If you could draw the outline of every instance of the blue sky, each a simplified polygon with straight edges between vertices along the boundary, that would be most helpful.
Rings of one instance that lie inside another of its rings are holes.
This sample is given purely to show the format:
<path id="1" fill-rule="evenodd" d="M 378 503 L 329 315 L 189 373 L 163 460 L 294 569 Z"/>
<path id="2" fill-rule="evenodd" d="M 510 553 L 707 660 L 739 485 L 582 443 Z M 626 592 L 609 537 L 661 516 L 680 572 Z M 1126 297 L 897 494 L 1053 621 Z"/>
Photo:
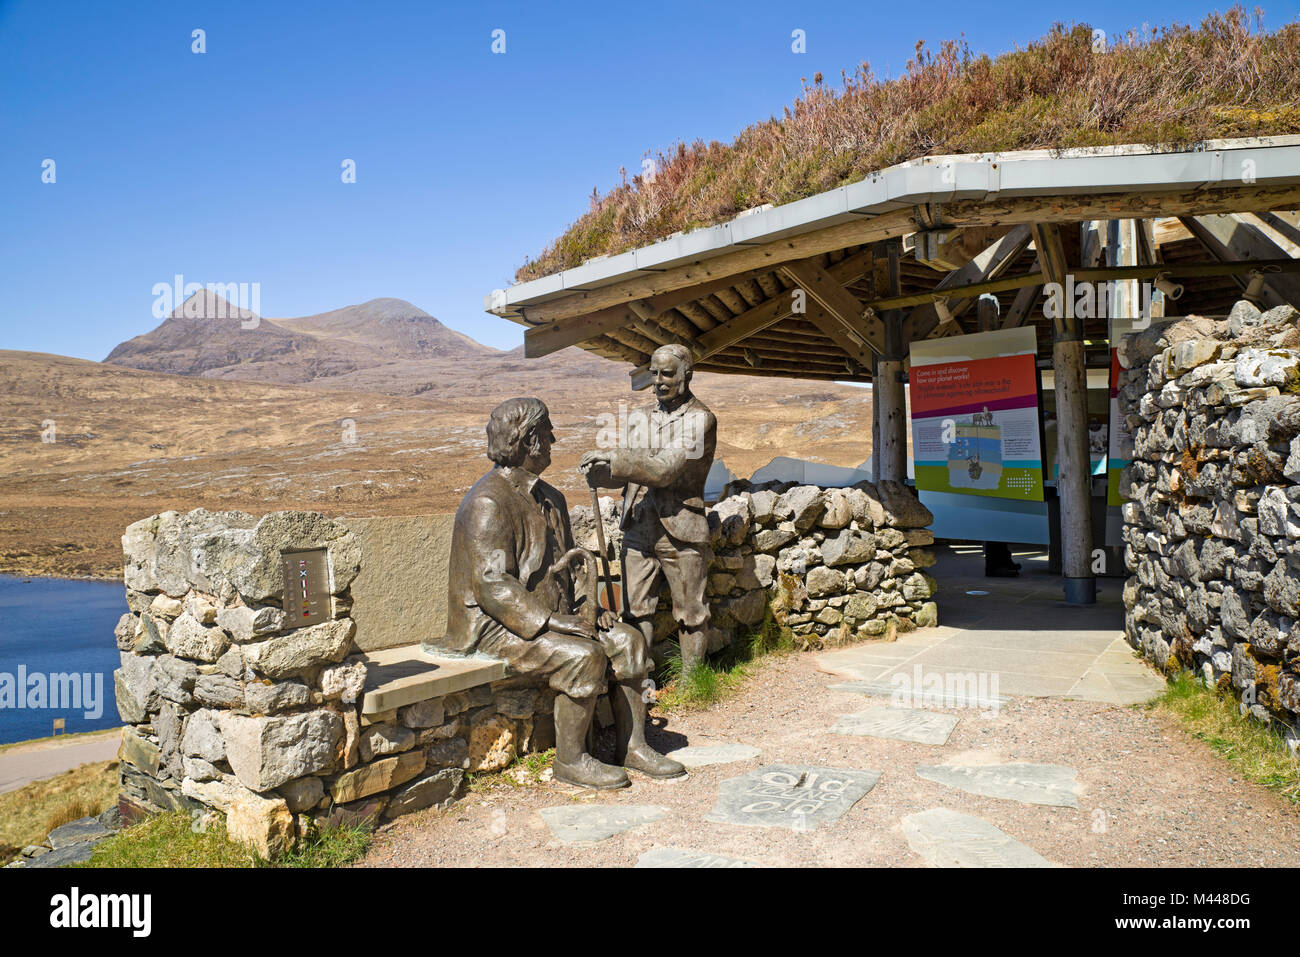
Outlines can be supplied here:
<path id="1" fill-rule="evenodd" d="M 881 73 L 899 74 L 920 38 L 932 44 L 963 34 L 974 48 L 996 54 L 1041 36 L 1055 22 L 1086 21 L 1114 35 L 1147 24 L 1194 21 L 1223 5 L 1153 2 L 1033 3 L 711 3 L 495 4 L 387 3 L 140 3 L 0 2 L 0 347 L 101 359 L 120 341 L 154 327 L 152 287 L 179 274 L 194 282 L 258 282 L 265 316 L 305 316 L 384 295 L 407 299 L 459 330 L 500 349 L 522 342 L 520 327 L 482 313 L 482 299 L 581 213 L 594 186 L 603 191 L 618 181 L 619 166 L 636 171 L 645 152 L 700 138 L 728 141 L 747 124 L 778 112 L 798 95 L 801 79 L 821 70 L 829 79 L 867 59 Z M 1268 4 L 1270 28 L 1295 18 L 1300 3 Z M 805 30 L 807 53 L 791 53 L 791 32 Z M 206 53 L 191 52 L 194 29 L 205 30 Z M 505 30 L 506 53 L 491 52 L 494 29 Z M 345 159 L 356 162 L 356 183 L 340 181 Z M 41 182 L 45 159 L 55 160 L 56 183 Z"/>

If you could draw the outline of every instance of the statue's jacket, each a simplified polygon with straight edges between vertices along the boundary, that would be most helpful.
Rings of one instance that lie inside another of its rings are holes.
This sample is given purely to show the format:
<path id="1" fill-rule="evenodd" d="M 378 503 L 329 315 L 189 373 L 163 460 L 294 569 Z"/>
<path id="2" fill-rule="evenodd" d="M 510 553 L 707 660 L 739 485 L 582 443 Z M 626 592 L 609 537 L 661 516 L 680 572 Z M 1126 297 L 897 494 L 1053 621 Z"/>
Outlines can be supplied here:
<path id="1" fill-rule="evenodd" d="M 556 489 L 523 469 L 497 466 L 480 478 L 462 500 L 454 520 L 449 572 L 449 601 L 446 637 L 436 644 L 455 652 L 472 653 L 486 636 L 506 631 L 530 640 L 545 630 L 551 614 L 570 614 L 574 605 L 571 576 L 566 568 L 548 579 L 545 573 L 574 544 L 565 500 Z"/>
<path id="2" fill-rule="evenodd" d="M 704 403 L 693 395 L 669 414 L 653 408 L 646 416 L 647 430 L 629 437 L 628 446 L 611 452 L 610 477 L 616 483 L 625 483 L 621 528 L 653 534 L 655 521 L 674 538 L 682 542 L 698 544 L 709 541 L 709 528 L 703 495 L 705 482 L 712 465 L 716 448 L 716 419 Z"/>

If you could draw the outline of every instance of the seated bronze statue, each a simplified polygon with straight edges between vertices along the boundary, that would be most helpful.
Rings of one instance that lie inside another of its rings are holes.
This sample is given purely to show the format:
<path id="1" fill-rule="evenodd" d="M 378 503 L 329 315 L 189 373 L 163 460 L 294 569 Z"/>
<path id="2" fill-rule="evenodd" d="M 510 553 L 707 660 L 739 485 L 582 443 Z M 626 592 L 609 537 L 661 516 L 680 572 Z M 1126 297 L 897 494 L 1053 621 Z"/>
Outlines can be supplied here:
<path id="1" fill-rule="evenodd" d="M 556 754 L 553 773 L 556 780 L 597 790 L 628 786 L 626 767 L 659 779 L 684 775 L 683 766 L 652 749 L 645 739 L 646 703 L 642 696 L 651 663 L 643 634 L 605 609 L 594 615 L 595 590 L 578 607 L 569 563 L 575 551 L 567 506 L 561 494 L 539 477 L 550 464 L 550 451 L 555 439 L 546 406 L 536 398 L 513 398 L 493 409 L 487 426 L 488 454 L 494 465 L 466 494 L 456 513 L 451 547 L 447 633 L 438 645 L 459 655 L 479 652 L 506 661 L 508 674 L 543 678 L 555 692 Z M 587 752 L 587 739 L 597 697 L 605 692 L 612 673 L 617 738 L 616 766 L 603 763 Z"/>

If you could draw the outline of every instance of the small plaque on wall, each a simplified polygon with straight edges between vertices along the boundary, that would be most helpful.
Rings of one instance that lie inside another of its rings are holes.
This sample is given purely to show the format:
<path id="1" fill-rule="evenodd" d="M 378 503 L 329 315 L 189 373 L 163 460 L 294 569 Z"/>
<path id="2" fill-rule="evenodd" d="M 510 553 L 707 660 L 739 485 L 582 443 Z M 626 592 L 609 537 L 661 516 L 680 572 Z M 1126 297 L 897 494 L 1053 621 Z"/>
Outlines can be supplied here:
<path id="1" fill-rule="evenodd" d="M 328 553 L 326 548 L 295 552 L 281 552 L 281 560 L 284 577 L 284 594 L 283 609 L 285 617 L 285 627 L 292 628 L 314 624 L 330 619 Z"/>

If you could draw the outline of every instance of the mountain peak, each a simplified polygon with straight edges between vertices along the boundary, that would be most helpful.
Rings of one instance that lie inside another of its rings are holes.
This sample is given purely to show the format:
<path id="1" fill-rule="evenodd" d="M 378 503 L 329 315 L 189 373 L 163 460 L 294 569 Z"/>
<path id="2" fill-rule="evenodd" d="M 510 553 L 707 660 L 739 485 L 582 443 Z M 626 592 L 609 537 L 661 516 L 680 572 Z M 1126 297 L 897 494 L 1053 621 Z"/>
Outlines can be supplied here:
<path id="1" fill-rule="evenodd" d="M 213 288 L 203 288 L 195 293 L 175 308 L 170 314 L 170 318 L 183 319 L 238 319 L 242 322 L 260 318 L 256 312 L 241 307 Z M 238 289 L 235 289 L 236 298 L 240 298 Z"/>

